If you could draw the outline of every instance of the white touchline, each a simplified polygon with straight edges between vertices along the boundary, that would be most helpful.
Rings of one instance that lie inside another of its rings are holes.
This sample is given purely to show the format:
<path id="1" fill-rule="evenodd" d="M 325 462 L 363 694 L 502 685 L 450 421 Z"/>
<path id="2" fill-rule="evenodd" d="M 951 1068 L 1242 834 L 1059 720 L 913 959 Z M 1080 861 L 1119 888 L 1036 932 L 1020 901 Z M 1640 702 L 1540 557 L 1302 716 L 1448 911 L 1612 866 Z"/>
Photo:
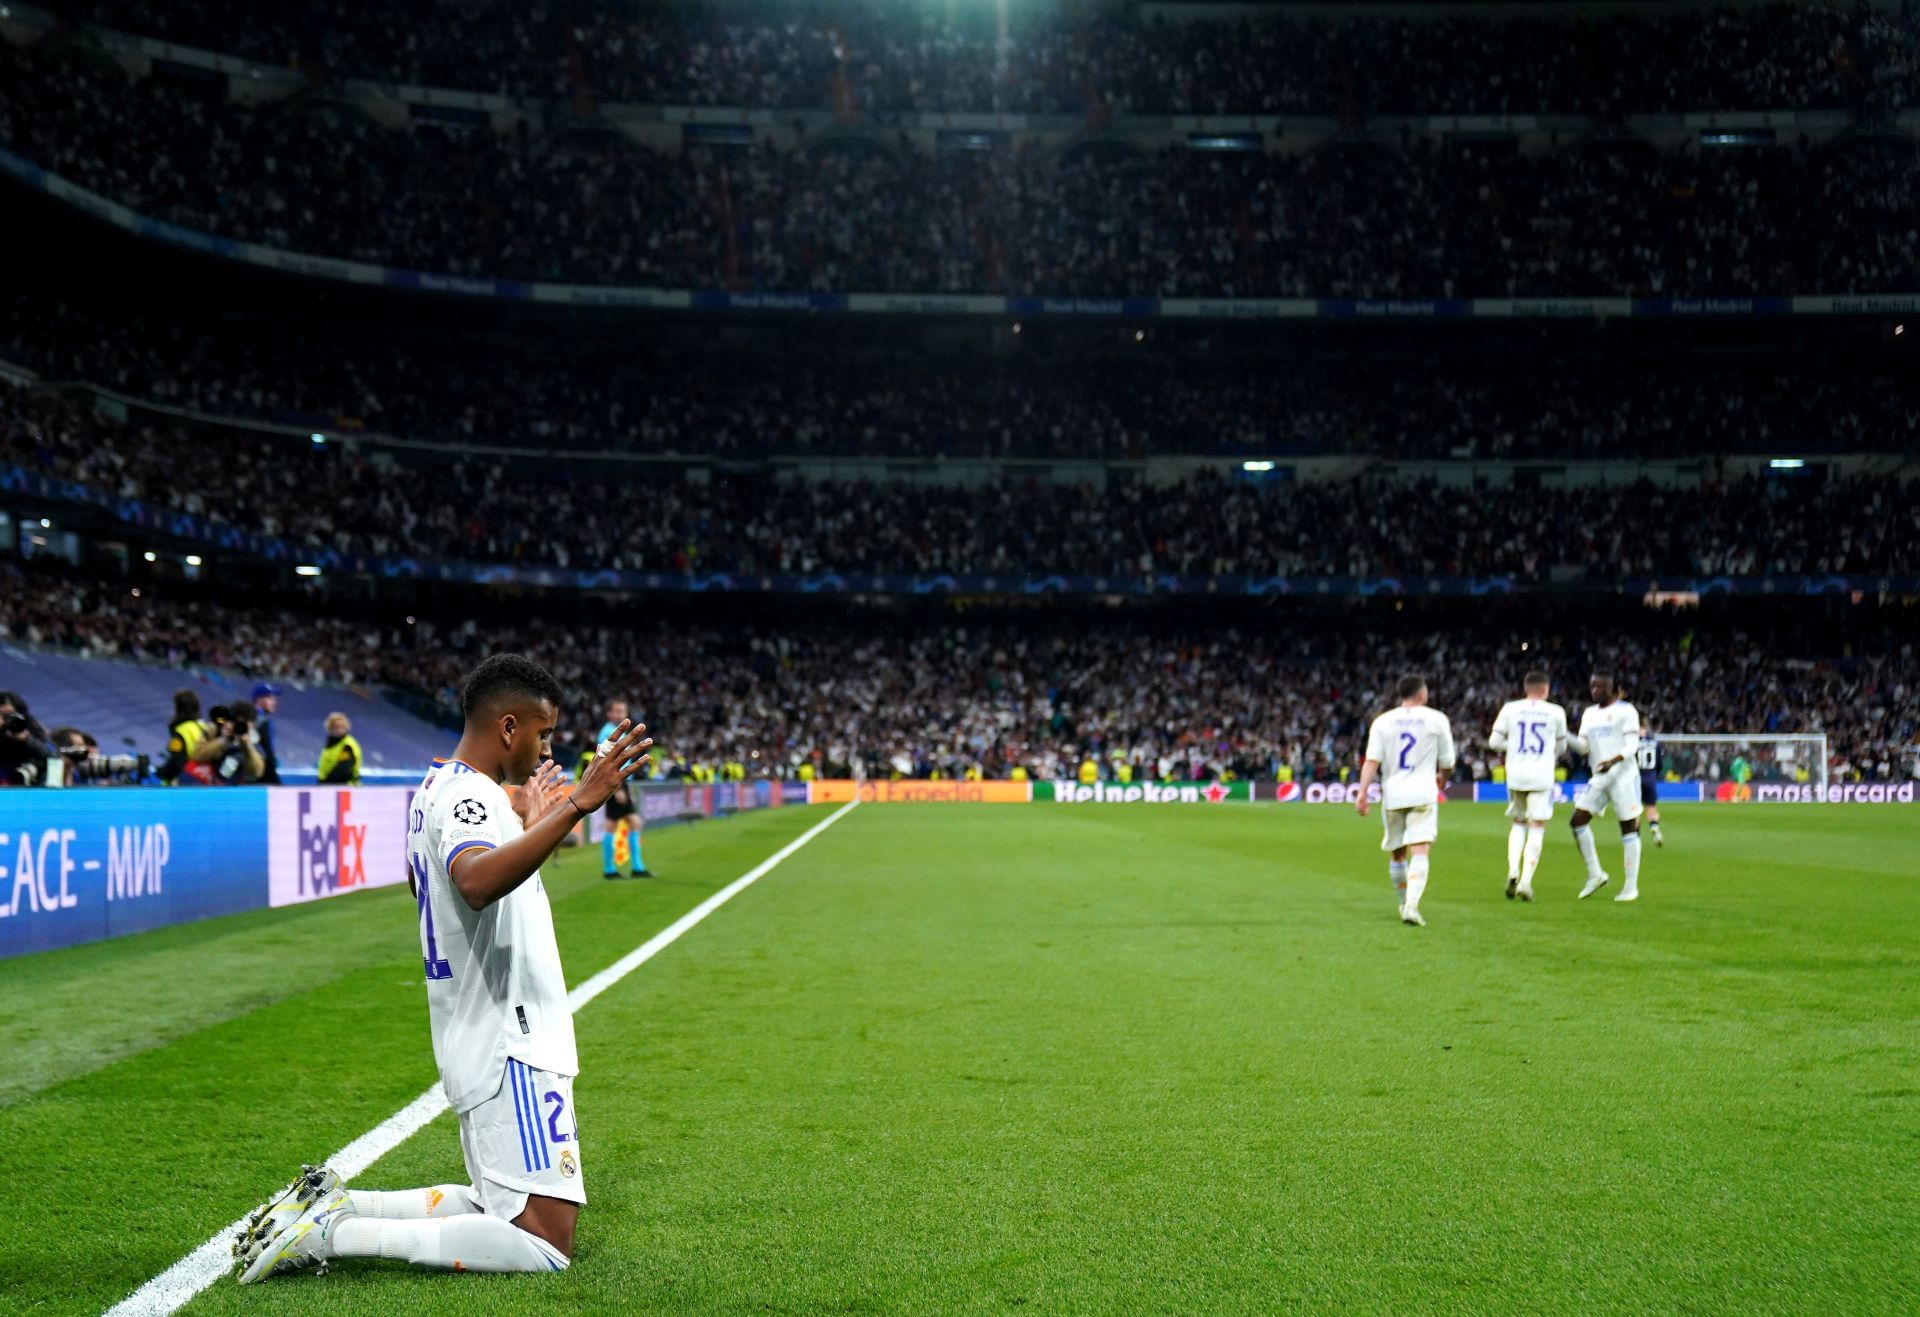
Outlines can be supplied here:
<path id="1" fill-rule="evenodd" d="M 659 953 L 740 892 L 760 879 L 856 807 L 856 800 L 843 806 L 749 871 L 705 899 L 624 957 L 570 990 L 568 1001 L 574 1013 Z M 160 1317 L 174 1312 L 232 1268 L 231 1240 L 246 1223 L 244 1216 L 223 1229 L 109 1310 L 106 1317 Z M 347 1183 L 449 1108 L 440 1085 L 436 1083 L 405 1107 L 335 1153 L 327 1162 Z"/>

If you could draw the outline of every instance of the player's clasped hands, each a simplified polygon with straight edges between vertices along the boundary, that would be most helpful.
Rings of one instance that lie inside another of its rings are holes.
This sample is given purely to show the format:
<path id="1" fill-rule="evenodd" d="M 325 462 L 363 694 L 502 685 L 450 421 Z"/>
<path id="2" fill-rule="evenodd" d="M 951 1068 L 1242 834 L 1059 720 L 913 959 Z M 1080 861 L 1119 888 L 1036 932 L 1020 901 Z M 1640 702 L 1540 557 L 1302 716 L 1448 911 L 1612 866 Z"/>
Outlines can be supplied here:
<path id="1" fill-rule="evenodd" d="M 513 808 L 522 821 L 523 826 L 530 827 L 552 809 L 565 806 L 565 794 L 561 786 L 565 780 L 565 772 L 555 760 L 547 759 L 542 762 L 527 782 L 513 789 L 511 796 Z"/>
<path id="2" fill-rule="evenodd" d="M 647 762 L 646 752 L 655 742 L 645 735 L 647 726 L 623 720 L 611 737 L 597 748 L 596 755 L 572 793 L 574 803 L 584 812 L 590 813 L 604 805 L 620 785 L 643 768 Z"/>

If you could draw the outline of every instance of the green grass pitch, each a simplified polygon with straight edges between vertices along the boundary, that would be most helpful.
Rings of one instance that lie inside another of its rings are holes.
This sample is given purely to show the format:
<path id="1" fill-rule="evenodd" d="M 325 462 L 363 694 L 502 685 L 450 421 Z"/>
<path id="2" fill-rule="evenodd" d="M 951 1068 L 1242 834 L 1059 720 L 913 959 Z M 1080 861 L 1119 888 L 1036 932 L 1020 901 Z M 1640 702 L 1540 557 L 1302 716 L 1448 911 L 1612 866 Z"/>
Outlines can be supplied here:
<path id="1" fill-rule="evenodd" d="M 1578 860 L 1556 821 L 1531 908 L 1503 900 L 1504 821 L 1493 807 L 1448 806 L 1421 931 L 1398 924 L 1373 821 L 1311 807 L 868 806 L 854 812 L 581 1013 L 578 1100 L 590 1196 L 573 1269 L 556 1277 L 447 1276 L 364 1262 L 242 1290 L 224 1279 L 188 1312 L 921 1311 L 1439 1310 L 1912 1312 L 1920 1307 L 1920 865 L 1920 815 L 1858 807 L 1671 808 L 1665 850 L 1648 848 L 1641 903 L 1577 902 Z M 433 1081 L 412 902 L 399 888 L 0 963 L 0 1311 L 96 1311 L 126 1294 L 315 1160 L 384 1119 Z M 794 808 L 655 834 L 647 849 L 661 882 L 602 884 L 593 856 L 571 852 L 548 870 L 569 978 L 582 980 L 825 815 Z M 445 1115 L 360 1178 L 370 1188 L 460 1178 L 454 1126 Z"/>

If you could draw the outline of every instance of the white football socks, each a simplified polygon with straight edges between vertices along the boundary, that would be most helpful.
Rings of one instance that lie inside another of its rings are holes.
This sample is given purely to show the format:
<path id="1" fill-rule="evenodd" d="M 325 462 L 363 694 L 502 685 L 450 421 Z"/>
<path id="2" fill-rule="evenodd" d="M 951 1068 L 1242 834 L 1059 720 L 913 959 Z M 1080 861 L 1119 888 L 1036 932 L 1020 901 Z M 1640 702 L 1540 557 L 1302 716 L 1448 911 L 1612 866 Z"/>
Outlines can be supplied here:
<path id="1" fill-rule="evenodd" d="M 1596 844 L 1589 827 L 1574 827 L 1573 832 L 1578 848 L 1587 868 L 1589 879 L 1598 878 L 1602 872 L 1598 858 Z"/>
<path id="2" fill-rule="evenodd" d="M 1429 876 L 1429 857 L 1425 855 L 1417 855 L 1410 858 L 1407 862 L 1406 895 L 1406 906 L 1416 912 Z"/>
<path id="3" fill-rule="evenodd" d="M 1408 874 L 1408 866 L 1406 861 L 1390 861 L 1389 870 L 1396 896 L 1396 909 L 1406 903 Z"/>
<path id="4" fill-rule="evenodd" d="M 1623 835 L 1623 881 L 1622 896 L 1637 893 L 1637 880 L 1640 867 L 1641 853 L 1641 838 L 1638 832 Z"/>
<path id="5" fill-rule="evenodd" d="M 1533 879 L 1542 855 L 1546 833 L 1545 827 L 1529 827 L 1525 841 L 1520 880 L 1521 889 L 1531 890 Z"/>
<path id="6" fill-rule="evenodd" d="M 472 1187 L 464 1185 L 439 1185 L 426 1188 L 395 1191 L 348 1190 L 354 1212 L 361 1217 L 395 1219 L 426 1219 L 478 1213 L 484 1210 L 478 1195 Z"/>
<path id="7" fill-rule="evenodd" d="M 1520 877 L 1523 851 L 1530 831 L 1523 823 L 1515 822 L 1510 827 L 1508 846 L 1508 878 L 1516 878 Z"/>
<path id="8" fill-rule="evenodd" d="M 432 1269 L 478 1272 L 547 1272 L 567 1269 L 569 1259 L 545 1241 L 507 1221 L 482 1214 L 469 1214 L 426 1220 L 347 1218 L 334 1227 L 329 1256 L 393 1259 Z"/>

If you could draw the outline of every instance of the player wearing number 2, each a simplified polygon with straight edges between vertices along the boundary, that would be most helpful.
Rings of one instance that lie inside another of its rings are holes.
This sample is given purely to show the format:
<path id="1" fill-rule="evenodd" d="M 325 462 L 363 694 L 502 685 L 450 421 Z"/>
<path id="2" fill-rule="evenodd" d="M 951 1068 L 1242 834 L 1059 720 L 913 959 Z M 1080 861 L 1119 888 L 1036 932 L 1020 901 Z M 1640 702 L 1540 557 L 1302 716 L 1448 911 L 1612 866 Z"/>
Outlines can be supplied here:
<path id="1" fill-rule="evenodd" d="M 1570 825 L 1589 876 L 1579 895 L 1584 901 L 1611 881 L 1599 864 L 1595 841 L 1588 826 L 1594 816 L 1613 807 L 1623 837 L 1623 886 L 1614 900 L 1627 903 L 1638 899 L 1637 884 L 1641 854 L 1639 822 L 1642 811 L 1642 791 L 1637 762 L 1641 718 L 1633 706 L 1619 696 L 1611 674 L 1595 672 L 1589 682 L 1593 701 L 1582 713 L 1579 734 L 1587 741 L 1591 778 L 1577 798 Z"/>
<path id="2" fill-rule="evenodd" d="M 1397 682 L 1398 707 L 1377 717 L 1371 725 L 1356 800 L 1357 812 L 1364 818 L 1369 810 L 1368 795 L 1378 774 L 1381 778 L 1384 836 L 1382 848 L 1390 853 L 1390 875 L 1400 902 L 1399 913 L 1404 924 L 1426 926 L 1418 906 L 1429 876 L 1430 848 L 1437 836 L 1438 807 L 1447 774 L 1455 767 L 1455 747 L 1448 718 L 1427 706 L 1428 689 L 1423 677 L 1408 675 Z"/>
<path id="3" fill-rule="evenodd" d="M 259 1210 L 234 1245 L 243 1283 L 344 1257 L 388 1258 L 453 1271 L 550 1272 L 568 1267 L 585 1183 L 572 1091 L 577 1062 L 570 1007 L 540 867 L 581 819 L 596 810 L 645 762 L 645 728 L 619 723 L 571 793 L 561 790 L 563 775 L 549 757 L 562 691 L 548 671 L 520 656 L 502 655 L 481 662 L 463 688 L 465 730 L 452 758 L 436 761 L 413 800 L 408 837 L 409 877 L 418 908 L 433 1050 L 447 1100 L 457 1114 L 469 1183 L 387 1192 L 347 1190 L 333 1172 L 309 1166 L 288 1190 Z"/>
<path id="4" fill-rule="evenodd" d="M 1531 670 L 1522 678 L 1525 697 L 1502 705 L 1487 741 L 1492 750 L 1505 750 L 1510 825 L 1506 898 L 1533 901 L 1532 881 L 1542 853 L 1548 823 L 1553 815 L 1556 763 L 1571 741 L 1577 751 L 1586 749 L 1584 741 L 1569 737 L 1565 709 L 1547 699 L 1551 687 L 1546 673 Z"/>

